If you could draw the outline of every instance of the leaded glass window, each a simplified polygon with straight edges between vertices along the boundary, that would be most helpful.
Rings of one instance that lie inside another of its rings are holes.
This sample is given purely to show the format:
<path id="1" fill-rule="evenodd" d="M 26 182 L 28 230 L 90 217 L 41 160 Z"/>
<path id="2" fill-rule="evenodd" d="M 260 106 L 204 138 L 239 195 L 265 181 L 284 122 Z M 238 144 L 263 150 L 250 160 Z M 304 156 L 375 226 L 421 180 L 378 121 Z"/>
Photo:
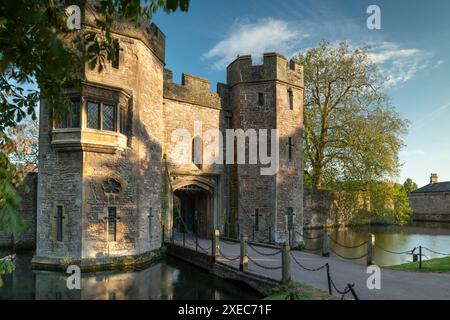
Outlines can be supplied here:
<path id="1" fill-rule="evenodd" d="M 102 129 L 105 130 L 110 131 L 114 131 L 115 123 L 114 124 L 115 120 L 114 114 L 115 114 L 114 110 L 114 106 L 105 104 L 104 106 L 103 104 L 102 124 Z"/>
<path id="2" fill-rule="evenodd" d="M 88 101 L 87 106 L 87 127 L 89 128 L 96 129 L 100 129 L 99 114 L 99 107 L 100 107 L 99 103 L 92 102 Z"/>

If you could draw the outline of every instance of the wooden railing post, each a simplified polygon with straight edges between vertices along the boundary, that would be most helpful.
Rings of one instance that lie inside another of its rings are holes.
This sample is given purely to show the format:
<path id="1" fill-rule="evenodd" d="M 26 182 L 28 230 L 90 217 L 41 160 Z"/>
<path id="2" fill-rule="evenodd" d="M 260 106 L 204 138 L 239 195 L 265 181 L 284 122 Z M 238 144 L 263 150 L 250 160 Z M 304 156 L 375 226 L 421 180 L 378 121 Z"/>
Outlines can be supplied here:
<path id="1" fill-rule="evenodd" d="M 220 255 L 220 230 L 218 229 L 214 229 L 214 233 L 213 237 L 214 241 L 213 243 L 214 249 L 213 253 L 214 259 Z"/>
<path id="2" fill-rule="evenodd" d="M 375 242 L 375 235 L 370 233 L 368 234 L 367 247 L 367 264 L 368 266 L 373 264 L 374 255 L 374 251 L 373 247 Z"/>
<path id="3" fill-rule="evenodd" d="M 288 242 L 284 242 L 282 246 L 282 280 L 284 283 L 288 283 L 290 281 L 291 277 L 290 258 L 290 248 Z"/>
<path id="4" fill-rule="evenodd" d="M 245 271 L 248 267 L 248 247 L 247 249 L 248 243 L 248 238 L 246 235 L 242 235 L 240 241 L 240 268 L 239 266 L 240 271 Z"/>
<path id="5" fill-rule="evenodd" d="M 325 228 L 323 232 L 323 239 L 322 252 L 322 256 L 327 257 L 329 256 L 329 242 L 327 229 Z"/>

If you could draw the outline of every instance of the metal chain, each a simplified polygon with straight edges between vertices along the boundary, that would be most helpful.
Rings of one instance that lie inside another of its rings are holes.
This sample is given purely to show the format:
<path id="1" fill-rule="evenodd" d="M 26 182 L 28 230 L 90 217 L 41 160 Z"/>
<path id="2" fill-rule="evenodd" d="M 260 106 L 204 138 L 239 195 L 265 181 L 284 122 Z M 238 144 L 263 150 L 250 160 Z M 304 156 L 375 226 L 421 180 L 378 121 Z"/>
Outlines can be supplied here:
<path id="1" fill-rule="evenodd" d="M 340 254 L 335 251 L 330 247 L 329 250 L 338 256 L 344 259 L 349 260 L 355 260 L 363 258 L 367 256 L 367 252 L 364 254 L 360 256 L 356 257 L 346 257 Z"/>
<path id="2" fill-rule="evenodd" d="M 229 261 L 234 261 L 240 258 L 240 256 L 234 257 L 235 258 L 230 258 L 225 255 L 224 254 L 219 248 L 219 252 L 222 257 Z"/>
<path id="3" fill-rule="evenodd" d="M 366 241 L 357 245 L 351 246 L 344 245 L 340 243 L 336 240 L 330 236 L 328 234 L 329 239 L 333 242 L 339 246 L 346 248 L 350 248 L 350 249 L 354 248 L 358 248 L 362 246 L 367 244 L 369 242 L 367 241 Z"/>
<path id="4" fill-rule="evenodd" d="M 281 266 L 274 267 L 264 266 L 258 263 L 249 256 L 248 257 L 248 258 L 251 262 L 260 267 L 264 269 L 273 270 L 281 269 L 283 267 Z"/>
<path id="5" fill-rule="evenodd" d="M 295 257 L 291 251 L 290 254 L 293 259 L 295 263 L 303 269 L 309 271 L 318 271 L 326 267 L 327 264 L 325 264 L 319 267 L 315 268 L 308 268 L 299 263 L 298 261 Z"/>
<path id="6" fill-rule="evenodd" d="M 258 250 L 252 245 L 250 244 L 248 244 L 249 247 L 257 253 L 263 256 L 273 256 L 278 254 L 281 253 L 282 250 L 280 249 L 276 249 L 277 251 L 273 253 L 265 253 Z"/>
<path id="7" fill-rule="evenodd" d="M 335 284 L 331 277 L 330 276 L 330 281 L 333 287 L 338 293 L 342 295 L 342 299 L 349 291 L 350 293 L 350 289 L 348 284 L 343 291 L 339 290 Z"/>
<path id="8" fill-rule="evenodd" d="M 412 254 L 416 248 L 416 247 L 411 250 L 401 252 L 397 252 L 386 249 L 382 247 L 376 243 L 375 242 L 375 247 L 376 247 L 386 252 L 393 254 Z"/>
<path id="9" fill-rule="evenodd" d="M 436 254 L 446 256 L 450 256 L 450 253 L 443 253 L 432 250 L 426 247 L 422 247 L 422 249 L 424 249 Z"/>

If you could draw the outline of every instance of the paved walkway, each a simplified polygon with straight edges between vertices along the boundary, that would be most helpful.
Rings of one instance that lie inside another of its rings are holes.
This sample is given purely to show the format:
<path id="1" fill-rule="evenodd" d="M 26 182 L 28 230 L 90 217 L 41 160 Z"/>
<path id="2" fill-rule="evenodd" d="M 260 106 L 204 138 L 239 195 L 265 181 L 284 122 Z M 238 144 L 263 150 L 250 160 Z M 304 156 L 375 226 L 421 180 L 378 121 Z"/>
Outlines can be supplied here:
<path id="1" fill-rule="evenodd" d="M 360 299 L 430 299 L 435 300 L 450 299 L 450 273 L 425 273 L 394 270 L 381 268 L 381 289 L 369 290 L 365 284 L 370 275 L 366 273 L 367 269 L 365 265 L 340 259 L 336 257 L 326 257 L 299 251 L 291 251 L 297 261 L 307 268 L 317 268 L 329 262 L 331 277 L 338 288 L 342 291 L 348 283 L 355 283 L 354 288 Z M 301 269 L 291 257 L 291 276 L 293 280 L 328 291 L 328 284 L 325 268 L 314 272 Z M 249 245 L 248 250 L 249 257 L 259 264 L 273 268 L 281 266 L 281 252 L 273 256 L 265 256 L 257 252 Z M 256 274 L 260 274 L 277 280 L 281 280 L 281 269 L 264 269 L 249 261 L 248 271 Z M 221 251 L 227 258 L 234 258 L 240 255 L 240 244 L 221 241 Z M 211 240 L 199 239 L 200 250 L 205 249 L 211 254 Z M 219 256 L 218 261 L 237 268 L 239 267 L 239 259 L 231 261 Z M 270 248 L 254 246 L 261 253 L 270 254 L 278 250 Z M 195 239 L 186 236 L 186 246 L 195 250 Z M 178 240 L 177 244 L 182 245 L 182 241 Z M 179 234 L 175 239 L 182 239 Z M 350 294 L 345 297 L 352 298 Z"/>

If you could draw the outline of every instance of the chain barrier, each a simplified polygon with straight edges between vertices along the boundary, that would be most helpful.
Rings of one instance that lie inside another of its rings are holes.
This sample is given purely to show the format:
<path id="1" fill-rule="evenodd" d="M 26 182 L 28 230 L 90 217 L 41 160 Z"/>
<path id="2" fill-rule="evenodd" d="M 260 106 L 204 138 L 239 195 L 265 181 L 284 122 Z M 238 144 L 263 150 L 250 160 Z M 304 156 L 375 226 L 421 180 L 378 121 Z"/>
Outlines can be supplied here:
<path id="1" fill-rule="evenodd" d="M 368 253 L 367 252 L 360 256 L 356 257 L 346 257 L 338 253 L 330 247 L 329 250 L 336 255 L 344 259 L 349 260 L 356 260 L 366 257 Z"/>
<path id="2" fill-rule="evenodd" d="M 347 246 L 349 245 L 344 245 L 340 243 L 335 239 L 328 235 L 328 238 L 333 242 L 339 246 L 345 248 L 353 249 L 354 248 L 358 248 L 367 244 L 368 242 L 369 241 L 365 241 L 357 245 Z"/>
<path id="3" fill-rule="evenodd" d="M 198 248 L 199 248 L 206 253 L 207 253 L 211 250 L 212 246 L 209 247 L 205 249 L 205 248 L 200 245 L 200 243 L 197 243 Z"/>
<path id="4" fill-rule="evenodd" d="M 406 254 L 413 254 L 414 250 L 418 247 L 416 247 L 411 250 L 410 250 L 399 252 L 389 250 L 382 247 L 375 242 L 375 247 L 376 247 L 386 252 L 393 254 L 399 254 L 397 255 Z"/>
<path id="5" fill-rule="evenodd" d="M 248 244 L 248 248 L 249 247 L 254 251 L 259 254 L 263 256 L 274 256 L 282 252 L 282 250 L 280 249 L 276 249 L 276 251 L 271 253 L 265 253 L 260 251 L 253 246 L 254 245 Z"/>
<path id="6" fill-rule="evenodd" d="M 433 250 L 426 247 L 423 247 L 421 248 L 429 251 L 435 254 L 445 256 L 450 256 L 450 253 L 443 253 L 436 251 Z"/>
<path id="7" fill-rule="evenodd" d="M 315 268 L 309 268 L 302 265 L 295 257 L 291 251 L 290 254 L 296 264 L 303 269 L 308 271 L 312 271 L 312 272 L 321 270 L 325 268 L 327 264 L 325 264 L 319 267 Z"/>
<path id="8" fill-rule="evenodd" d="M 219 252 L 221 256 L 222 257 L 229 261 L 234 261 L 240 258 L 240 256 L 237 256 L 233 258 L 227 257 L 219 248 Z"/>
<path id="9" fill-rule="evenodd" d="M 282 268 L 282 266 L 272 267 L 268 266 L 264 266 L 258 263 L 249 256 L 247 256 L 249 260 L 250 261 L 255 264 L 255 265 L 264 269 L 273 270 L 277 270 Z"/>

